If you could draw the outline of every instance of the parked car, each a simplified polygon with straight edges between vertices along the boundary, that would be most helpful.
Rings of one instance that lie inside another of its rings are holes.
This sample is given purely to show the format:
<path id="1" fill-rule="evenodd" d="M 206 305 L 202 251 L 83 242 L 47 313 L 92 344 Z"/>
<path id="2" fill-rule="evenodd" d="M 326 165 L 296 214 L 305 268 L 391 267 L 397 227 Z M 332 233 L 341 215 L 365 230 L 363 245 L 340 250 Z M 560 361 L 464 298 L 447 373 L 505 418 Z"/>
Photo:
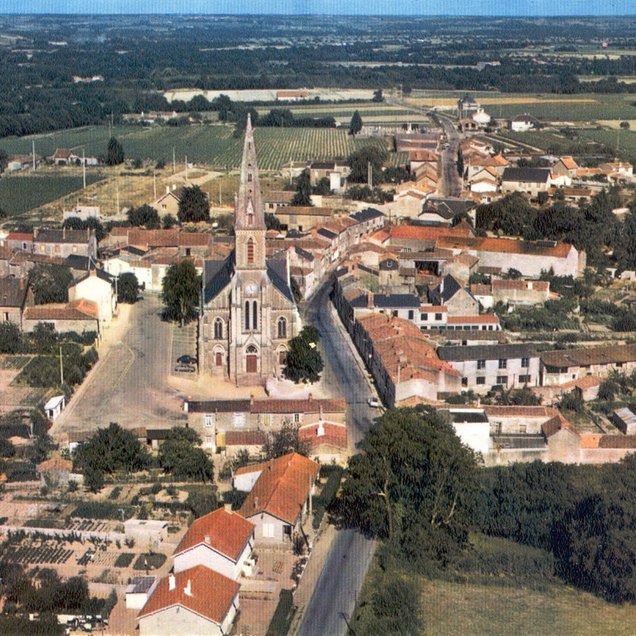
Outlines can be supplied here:
<path id="1" fill-rule="evenodd" d="M 193 356 L 187 355 L 182 355 L 177 359 L 177 363 L 189 365 L 195 365 L 197 362 L 197 358 Z"/>
<path id="2" fill-rule="evenodd" d="M 376 398 L 372 397 L 367 400 L 368 405 L 373 408 L 381 408 L 382 406 L 381 402 Z"/>
<path id="3" fill-rule="evenodd" d="M 196 370 L 195 366 L 188 364 L 177 364 L 175 367 L 175 371 L 178 372 L 195 372 Z"/>

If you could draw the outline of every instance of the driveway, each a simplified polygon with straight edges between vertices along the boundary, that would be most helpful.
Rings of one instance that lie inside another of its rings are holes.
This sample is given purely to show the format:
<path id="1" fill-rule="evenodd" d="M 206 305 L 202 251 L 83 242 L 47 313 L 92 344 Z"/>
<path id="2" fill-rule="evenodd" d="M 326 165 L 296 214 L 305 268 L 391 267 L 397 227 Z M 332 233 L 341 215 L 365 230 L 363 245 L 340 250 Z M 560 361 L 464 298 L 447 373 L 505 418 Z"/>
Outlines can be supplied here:
<path id="1" fill-rule="evenodd" d="M 101 359 L 55 424 L 53 434 L 92 430 L 106 426 L 111 422 L 117 422 L 125 428 L 165 426 L 183 421 L 185 417 L 181 409 L 181 394 L 167 384 L 171 361 L 171 348 L 172 329 L 170 323 L 163 322 L 160 317 L 161 303 L 159 297 L 148 295 L 130 308 L 127 324 L 111 326 L 106 332 L 100 351 Z M 116 320 L 125 320 L 124 315 Z"/>

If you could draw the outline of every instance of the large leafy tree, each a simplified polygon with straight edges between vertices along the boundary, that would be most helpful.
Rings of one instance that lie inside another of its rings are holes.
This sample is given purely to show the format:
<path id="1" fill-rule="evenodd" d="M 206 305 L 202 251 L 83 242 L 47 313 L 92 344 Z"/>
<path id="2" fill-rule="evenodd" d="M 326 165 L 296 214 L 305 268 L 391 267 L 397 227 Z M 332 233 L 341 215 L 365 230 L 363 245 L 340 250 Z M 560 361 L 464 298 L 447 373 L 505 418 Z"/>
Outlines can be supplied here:
<path id="1" fill-rule="evenodd" d="M 297 179 L 296 186 L 296 192 L 292 200 L 292 205 L 299 206 L 312 206 L 311 196 L 312 190 L 310 180 L 309 170 L 304 170 Z"/>
<path id="2" fill-rule="evenodd" d="M 134 207 L 129 209 L 127 215 L 129 223 L 133 226 L 143 226 L 149 229 L 154 229 L 159 228 L 161 224 L 159 215 L 156 209 L 149 205 L 145 204 L 136 208 Z"/>
<path id="3" fill-rule="evenodd" d="M 68 302 L 68 287 L 73 282 L 73 277 L 69 268 L 63 265 L 51 264 L 36 264 L 30 273 L 30 283 L 32 287 L 36 304 L 43 304 L 61 302 Z"/>
<path id="4" fill-rule="evenodd" d="M 387 151 L 376 145 L 370 144 L 364 146 L 353 153 L 349 156 L 348 161 L 351 171 L 349 178 L 350 182 L 361 183 L 367 183 L 368 179 L 368 168 L 370 163 L 372 169 L 373 183 L 376 184 L 382 182 L 382 169 L 387 156 Z"/>
<path id="5" fill-rule="evenodd" d="M 74 457 L 74 468 L 83 472 L 98 489 L 103 482 L 103 473 L 110 474 L 121 469 L 127 473 L 145 469 L 149 459 L 147 451 L 140 443 L 133 432 L 123 429 L 118 423 L 111 423 L 108 428 L 99 429 L 96 434 L 78 448 Z"/>
<path id="6" fill-rule="evenodd" d="M 167 473 L 171 473 L 176 479 L 193 480 L 206 482 L 213 480 L 214 474 L 213 464 L 208 454 L 202 449 L 198 447 L 201 442 L 199 435 L 191 429 L 180 427 L 175 427 L 170 430 L 159 451 L 159 462 L 163 470 Z"/>
<path id="7" fill-rule="evenodd" d="M 420 405 L 413 408 L 392 409 L 383 414 L 372 427 L 360 446 L 361 452 L 350 459 L 346 479 L 338 505 L 342 521 L 349 526 L 356 527 L 370 535 L 387 540 L 402 557 L 417 565 L 425 554 L 444 563 L 460 548 L 466 544 L 476 501 L 475 485 L 477 458 L 473 451 L 462 445 L 451 424 L 432 409 Z"/>
<path id="8" fill-rule="evenodd" d="M 268 437 L 264 446 L 263 451 L 267 459 L 273 459 L 294 452 L 298 453 L 305 456 L 309 455 L 309 444 L 307 440 L 301 440 L 299 433 L 299 425 L 285 420 L 282 425 L 280 430 L 274 432 Z"/>
<path id="9" fill-rule="evenodd" d="M 110 166 L 114 166 L 119 165 L 123 163 L 125 157 L 123 147 L 119 141 L 115 137 L 111 137 L 108 142 L 107 149 L 106 163 Z"/>
<path id="10" fill-rule="evenodd" d="M 136 275 L 131 272 L 127 272 L 119 276 L 117 285 L 118 297 L 118 302 L 129 303 L 134 303 L 138 300 L 139 284 Z"/>
<path id="11" fill-rule="evenodd" d="M 285 368 L 283 370 L 283 375 L 287 378 L 297 383 L 302 382 L 317 382 L 320 378 L 320 374 L 324 368 L 324 364 L 318 345 L 320 338 L 318 330 L 312 326 L 305 326 L 301 331 L 299 335 L 293 338 L 289 342 L 289 349 L 287 355 Z"/>
<path id="12" fill-rule="evenodd" d="M 207 221 L 210 219 L 209 210 L 209 202 L 206 193 L 202 191 L 198 185 L 184 188 L 179 202 L 178 213 L 178 220 L 183 223 L 186 222 L 194 222 Z"/>
<path id="13" fill-rule="evenodd" d="M 168 319 L 179 321 L 182 325 L 196 317 L 199 299 L 201 281 L 191 260 L 185 260 L 170 266 L 162 282 L 162 297 L 165 307 L 165 315 Z"/>

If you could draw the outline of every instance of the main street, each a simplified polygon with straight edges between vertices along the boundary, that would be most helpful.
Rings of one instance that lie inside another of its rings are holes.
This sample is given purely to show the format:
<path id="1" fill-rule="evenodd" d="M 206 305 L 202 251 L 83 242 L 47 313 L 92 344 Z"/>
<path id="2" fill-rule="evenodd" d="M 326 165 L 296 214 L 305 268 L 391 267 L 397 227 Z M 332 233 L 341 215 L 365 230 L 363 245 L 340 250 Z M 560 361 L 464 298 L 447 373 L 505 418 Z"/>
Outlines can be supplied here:
<path id="1" fill-rule="evenodd" d="M 346 634 L 348 620 L 352 617 L 358 595 L 374 552 L 375 544 L 355 530 L 338 530 L 328 557 L 297 631 L 298 636 L 337 636 Z M 333 309 L 329 298 L 330 284 L 326 283 L 320 288 L 309 302 L 307 314 L 310 321 L 319 329 L 326 362 L 324 380 L 347 400 L 348 408 L 348 431 L 351 441 L 355 444 L 361 440 L 379 411 L 368 406 L 367 399 L 374 394 L 360 360 L 352 349 L 353 345 Z"/>

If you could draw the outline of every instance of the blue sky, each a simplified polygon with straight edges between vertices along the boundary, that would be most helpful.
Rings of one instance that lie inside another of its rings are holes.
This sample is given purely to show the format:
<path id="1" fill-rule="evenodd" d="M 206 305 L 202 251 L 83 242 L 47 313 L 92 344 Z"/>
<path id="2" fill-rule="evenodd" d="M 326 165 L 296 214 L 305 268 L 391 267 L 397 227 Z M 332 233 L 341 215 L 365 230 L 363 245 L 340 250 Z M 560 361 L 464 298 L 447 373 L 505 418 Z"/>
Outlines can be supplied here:
<path id="1" fill-rule="evenodd" d="M 636 15 L 636 0 L 521 0 L 286 0 L 0 0 L 0 13 L 28 14 L 33 13 L 72 13 L 93 14 L 97 13 L 120 14 L 157 13 L 238 14 L 242 13 L 261 14 L 317 14 L 400 15 L 502 15 L 510 16 L 591 15 Z"/>

